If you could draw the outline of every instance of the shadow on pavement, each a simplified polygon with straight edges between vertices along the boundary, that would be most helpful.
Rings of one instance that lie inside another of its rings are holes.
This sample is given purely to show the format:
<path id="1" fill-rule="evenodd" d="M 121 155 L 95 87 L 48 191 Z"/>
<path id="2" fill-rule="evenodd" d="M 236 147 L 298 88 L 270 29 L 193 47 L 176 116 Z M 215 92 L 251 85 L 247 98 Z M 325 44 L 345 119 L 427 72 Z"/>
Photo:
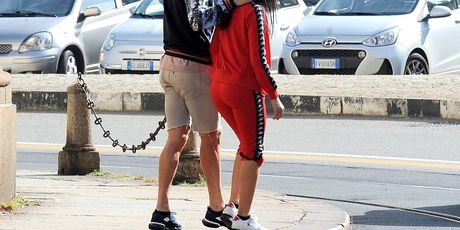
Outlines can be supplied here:
<path id="1" fill-rule="evenodd" d="M 460 204 L 455 205 L 437 206 L 417 208 L 416 210 L 427 211 L 446 215 L 450 215 L 455 218 L 452 220 L 440 217 L 431 216 L 427 214 L 417 213 L 413 213 L 406 211 L 391 209 L 379 210 L 375 210 L 367 212 L 363 215 L 359 216 L 352 216 L 352 223 L 358 225 L 362 224 L 366 225 L 385 226 L 402 226 L 425 227 L 437 227 L 460 228 Z"/>

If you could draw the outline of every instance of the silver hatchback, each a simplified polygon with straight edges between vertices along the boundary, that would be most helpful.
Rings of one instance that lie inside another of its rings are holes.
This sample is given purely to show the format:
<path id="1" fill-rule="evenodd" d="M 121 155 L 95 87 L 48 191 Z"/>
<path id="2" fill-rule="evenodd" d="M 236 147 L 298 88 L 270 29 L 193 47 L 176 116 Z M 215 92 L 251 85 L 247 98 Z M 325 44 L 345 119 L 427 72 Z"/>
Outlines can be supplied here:
<path id="1" fill-rule="evenodd" d="M 458 43 L 460 36 L 460 0 L 322 0 L 299 23 L 287 36 L 281 56 L 280 73 L 308 75 L 308 74 L 391 74 L 399 75 L 408 74 L 427 74 L 460 73 L 460 47 Z"/>
<path id="2" fill-rule="evenodd" d="M 98 71 L 99 63 L 99 51 L 106 36 L 115 25 L 127 19 L 130 15 L 129 8 L 137 6 L 139 0 L 29 0 L 25 1 L 11 0 L 1 0 L 0 9 L 0 65 L 6 71 L 13 73 L 70 73 Z"/>
<path id="3" fill-rule="evenodd" d="M 162 1 L 158 0 L 143 0 L 140 4 L 134 11 L 129 19 L 113 28 L 105 40 L 100 53 L 100 58 L 101 72 L 109 74 L 132 73 L 144 73 L 159 72 L 160 60 L 164 52 L 163 47 L 163 15 L 164 11 Z"/>

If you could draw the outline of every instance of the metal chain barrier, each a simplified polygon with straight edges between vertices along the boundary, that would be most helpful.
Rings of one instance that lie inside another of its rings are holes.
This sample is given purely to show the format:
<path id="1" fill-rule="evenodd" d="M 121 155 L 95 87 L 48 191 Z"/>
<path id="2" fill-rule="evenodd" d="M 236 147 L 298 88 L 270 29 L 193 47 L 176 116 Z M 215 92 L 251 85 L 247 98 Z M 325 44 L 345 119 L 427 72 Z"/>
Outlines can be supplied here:
<path id="1" fill-rule="evenodd" d="M 85 93 L 86 97 L 87 104 L 87 108 L 90 109 L 95 118 L 94 125 L 99 125 L 103 132 L 103 137 L 112 140 L 112 147 L 118 147 L 122 148 L 122 152 L 126 152 L 126 150 L 131 150 L 134 154 L 138 150 L 145 150 L 146 146 L 151 142 L 155 141 L 157 135 L 161 129 L 165 129 L 166 117 L 163 118 L 163 120 L 158 122 L 158 126 L 159 125 L 153 133 L 150 133 L 149 138 L 142 142 L 138 145 L 133 145 L 129 147 L 125 144 L 121 145 L 117 139 L 112 138 L 109 130 L 106 130 L 102 124 L 102 119 L 97 114 L 94 108 L 95 104 L 90 98 L 90 91 L 87 85 L 82 77 L 82 73 L 78 73 L 78 80 L 77 78 L 78 83 L 82 88 Z"/>

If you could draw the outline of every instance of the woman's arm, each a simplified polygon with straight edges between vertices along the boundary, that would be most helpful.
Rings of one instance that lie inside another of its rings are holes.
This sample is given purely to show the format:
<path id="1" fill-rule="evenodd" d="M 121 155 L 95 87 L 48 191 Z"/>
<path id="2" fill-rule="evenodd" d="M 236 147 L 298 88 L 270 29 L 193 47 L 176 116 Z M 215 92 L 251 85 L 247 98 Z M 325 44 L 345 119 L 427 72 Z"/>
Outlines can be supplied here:
<path id="1" fill-rule="evenodd" d="M 267 92 L 274 112 L 272 118 L 276 120 L 280 119 L 283 116 L 285 108 L 280 99 L 277 90 L 277 86 L 275 81 L 272 77 L 270 71 L 271 60 L 270 49 L 270 38 L 267 15 L 261 6 L 256 5 L 254 13 L 249 14 L 247 32 L 248 30 L 248 38 L 251 62 L 257 81 L 263 90 Z"/>
<path id="2" fill-rule="evenodd" d="M 271 60 L 270 49 L 270 36 L 268 26 L 268 21 L 267 16 L 261 6 L 255 5 L 254 11 L 247 14 L 246 25 L 247 34 L 248 38 L 250 61 L 258 83 L 264 91 L 266 91 L 271 99 L 275 99 L 278 95 L 276 88 L 277 88 L 275 80 L 272 77 L 270 71 Z M 257 15 L 256 11 L 260 11 Z M 255 9 L 259 8 L 258 10 Z"/>

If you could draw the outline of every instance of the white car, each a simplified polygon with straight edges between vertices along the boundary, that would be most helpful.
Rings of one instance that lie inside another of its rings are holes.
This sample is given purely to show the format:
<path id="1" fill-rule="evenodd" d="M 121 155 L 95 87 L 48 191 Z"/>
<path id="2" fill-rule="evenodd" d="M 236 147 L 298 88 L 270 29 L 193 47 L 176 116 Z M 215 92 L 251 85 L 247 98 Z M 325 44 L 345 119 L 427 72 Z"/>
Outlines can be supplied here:
<path id="1" fill-rule="evenodd" d="M 114 27 L 105 40 L 100 52 L 100 65 L 102 73 L 112 73 L 116 74 L 123 73 L 150 73 L 158 71 L 160 59 L 164 52 L 163 47 L 163 4 L 158 0 L 144 0 L 133 12 L 131 17 L 126 21 Z"/>
<path id="2" fill-rule="evenodd" d="M 159 71 L 159 61 L 164 52 L 163 47 L 163 7 L 159 0 L 144 0 L 127 21 L 116 26 L 108 35 L 100 52 L 100 65 L 102 73 L 150 73 Z M 272 70 L 276 72 L 278 68 L 278 60 L 281 53 L 283 42 L 290 28 L 296 25 L 302 18 L 307 7 L 305 3 L 301 0 L 278 0 L 279 11 L 277 13 L 276 24 L 272 33 L 271 43 L 272 65 Z M 309 5 L 319 0 L 307 0 Z"/>
<path id="3" fill-rule="evenodd" d="M 275 25 L 272 32 L 271 43 L 271 58 L 272 64 L 271 69 L 272 73 L 277 73 L 279 66 L 279 61 L 283 46 L 283 44 L 289 31 L 299 22 L 310 9 L 308 8 L 313 6 L 320 0 L 277 0 L 278 9 L 276 15 Z"/>
<path id="4" fill-rule="evenodd" d="M 272 64 L 271 69 L 273 73 L 277 72 L 279 64 L 278 64 L 282 49 L 282 46 L 287 34 L 291 28 L 295 26 L 303 17 L 304 13 L 307 8 L 306 4 L 301 0 L 277 0 L 278 9 L 276 15 L 275 24 L 271 33 L 272 36 L 270 41 L 271 57 Z"/>
<path id="5" fill-rule="evenodd" d="M 54 73 L 69 74 L 99 72 L 99 51 L 105 38 L 111 29 L 119 23 L 126 20 L 130 15 L 129 9 L 138 5 L 140 0 L 29 0 L 25 1 L 13 0 L 1 0 L 0 9 L 0 65 L 5 71 L 16 74 L 33 73 Z"/>
<path id="6" fill-rule="evenodd" d="M 280 64 L 280 73 L 299 75 L 320 74 L 392 74 L 396 75 L 411 74 L 427 74 L 460 73 L 460 47 L 458 43 L 460 36 L 460 0 L 321 0 L 299 23 L 287 36 L 283 48 Z"/>

